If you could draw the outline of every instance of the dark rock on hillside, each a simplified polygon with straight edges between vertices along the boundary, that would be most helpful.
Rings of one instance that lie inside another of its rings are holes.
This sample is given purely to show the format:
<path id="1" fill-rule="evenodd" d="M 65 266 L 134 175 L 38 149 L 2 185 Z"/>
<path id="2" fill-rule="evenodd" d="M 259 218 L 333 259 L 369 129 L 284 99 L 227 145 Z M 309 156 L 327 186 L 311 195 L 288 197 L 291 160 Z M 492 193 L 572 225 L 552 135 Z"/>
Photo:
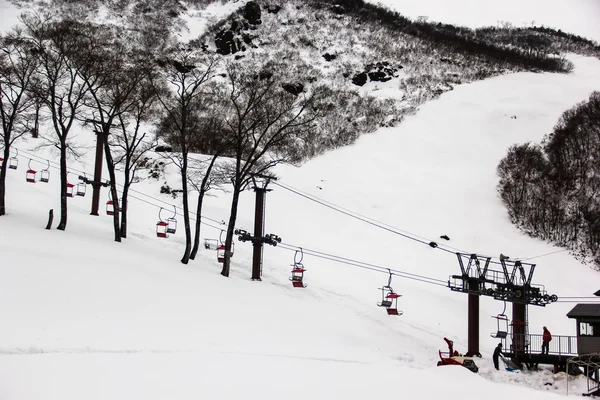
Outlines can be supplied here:
<path id="1" fill-rule="evenodd" d="M 245 44 L 251 47 L 254 47 L 252 43 L 254 36 L 246 32 L 248 30 L 254 30 L 262 23 L 261 18 L 261 13 L 259 5 L 253 1 L 249 1 L 243 8 L 240 13 L 230 21 L 230 28 L 219 31 L 215 36 L 215 44 L 219 54 L 227 55 L 246 50 Z"/>
<path id="2" fill-rule="evenodd" d="M 337 55 L 333 54 L 326 53 L 322 55 L 326 61 L 331 61 L 337 58 Z"/>
<path id="3" fill-rule="evenodd" d="M 301 93 L 302 93 L 304 89 L 304 85 L 301 83 L 287 83 L 282 85 L 282 88 L 289 93 L 294 95 L 296 96 Z"/>
<path id="4" fill-rule="evenodd" d="M 371 81 L 379 81 L 383 82 L 388 81 L 392 79 L 390 76 L 386 75 L 386 73 L 381 71 L 374 71 L 368 73 L 368 76 Z"/>
<path id="5" fill-rule="evenodd" d="M 364 72 L 363 72 L 356 75 L 352 78 L 352 83 L 358 86 L 362 86 L 365 84 L 366 84 L 368 78 L 366 73 Z"/>
<path id="6" fill-rule="evenodd" d="M 239 51 L 245 50 L 245 48 L 238 37 L 236 37 L 234 31 L 230 30 L 225 30 L 218 32 L 215 38 L 215 44 L 217 48 L 217 53 L 224 55 L 233 54 Z"/>
<path id="7" fill-rule="evenodd" d="M 261 18 L 261 13 L 260 6 L 254 1 L 250 1 L 244 6 L 242 14 L 245 19 L 251 24 L 258 25 L 262 23 Z"/>
<path id="8" fill-rule="evenodd" d="M 389 62 L 386 61 L 382 62 L 378 62 L 374 64 L 369 64 L 365 67 L 365 71 L 355 75 L 352 79 L 353 84 L 360 86 L 362 86 L 367 82 L 367 78 L 371 81 L 377 81 L 384 82 L 388 81 L 397 76 L 397 70 L 404 68 L 400 65 L 395 67 L 391 66 Z"/>

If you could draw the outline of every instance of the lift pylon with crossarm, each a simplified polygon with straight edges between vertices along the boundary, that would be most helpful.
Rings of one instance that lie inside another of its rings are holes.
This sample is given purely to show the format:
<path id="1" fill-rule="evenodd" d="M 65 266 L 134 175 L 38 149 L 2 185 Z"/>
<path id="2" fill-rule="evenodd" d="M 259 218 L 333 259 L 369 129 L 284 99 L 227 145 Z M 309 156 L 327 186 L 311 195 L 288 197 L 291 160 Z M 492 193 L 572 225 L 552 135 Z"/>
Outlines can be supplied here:
<path id="1" fill-rule="evenodd" d="M 479 256 L 475 254 L 456 253 L 461 271 L 461 275 L 451 275 L 448 281 L 448 287 L 452 290 L 469 294 L 468 305 L 468 349 L 467 356 L 480 355 L 479 348 L 479 297 L 483 295 L 507 302 L 511 302 L 513 306 L 512 336 L 513 342 L 513 351 L 516 356 L 524 350 L 525 343 L 519 343 L 520 338 L 525 336 L 527 323 L 526 312 L 527 305 L 544 306 L 558 300 L 557 295 L 548 295 L 543 285 L 532 285 L 532 279 L 535 268 L 535 264 L 524 263 L 517 260 L 511 261 L 509 257 L 501 255 L 498 261 L 492 261 L 491 257 Z M 491 264 L 501 265 L 502 270 L 495 270 L 490 268 Z M 529 273 L 525 269 L 529 267 Z"/>

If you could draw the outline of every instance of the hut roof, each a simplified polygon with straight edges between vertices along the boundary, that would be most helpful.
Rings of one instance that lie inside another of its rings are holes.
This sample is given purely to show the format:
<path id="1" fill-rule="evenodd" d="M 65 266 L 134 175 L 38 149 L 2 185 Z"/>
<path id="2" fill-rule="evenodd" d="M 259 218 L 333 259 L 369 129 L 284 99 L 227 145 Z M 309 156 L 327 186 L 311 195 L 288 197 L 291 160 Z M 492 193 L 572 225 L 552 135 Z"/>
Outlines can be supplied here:
<path id="1" fill-rule="evenodd" d="M 600 319 L 600 303 L 580 303 L 575 306 L 572 310 L 567 313 L 567 317 L 571 318 L 588 317 L 596 318 Z"/>

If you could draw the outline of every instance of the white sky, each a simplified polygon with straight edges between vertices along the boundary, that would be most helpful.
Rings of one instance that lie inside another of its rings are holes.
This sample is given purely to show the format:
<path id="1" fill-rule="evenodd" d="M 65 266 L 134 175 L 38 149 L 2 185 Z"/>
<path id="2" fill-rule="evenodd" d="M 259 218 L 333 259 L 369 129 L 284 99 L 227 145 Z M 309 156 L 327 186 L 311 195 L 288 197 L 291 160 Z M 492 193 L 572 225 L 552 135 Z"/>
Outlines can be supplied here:
<path id="1" fill-rule="evenodd" d="M 324 398 L 364 399 L 377 397 L 440 398 L 459 386 L 462 399 L 504 400 L 508 398 L 550 399 L 566 395 L 565 374 L 494 371 L 490 357 L 496 341 L 488 335 L 496 330 L 494 316 L 502 311 L 502 304 L 487 298 L 481 300 L 481 353 L 478 375 L 457 367 L 436 367 L 439 349 L 445 350 L 444 336 L 451 338 L 460 352 L 467 351 L 466 296 L 443 287 L 448 276 L 459 272 L 455 256 L 346 217 L 274 185 L 267 199 L 266 232 L 281 235 L 284 243 L 440 280 L 441 286 L 394 276 L 392 286 L 403 295 L 399 304 L 405 315 L 391 318 L 375 304 L 381 299 L 377 288 L 388 282 L 385 274 L 306 255 L 305 259 L 307 289 L 293 289 L 288 279 L 294 253 L 280 246 L 264 250 L 263 282 L 250 282 L 251 246 L 237 241 L 230 279 L 222 278 L 214 252 L 203 250 L 189 266 L 179 263 L 184 238 L 180 219 L 178 233 L 165 240 L 155 236 L 158 207 L 180 202 L 158 192 L 165 179 L 136 184 L 130 200 L 129 238 L 121 244 L 113 243 L 109 216 L 89 217 L 91 196 L 70 198 L 68 231 L 44 230 L 48 209 L 54 208 L 58 224 L 58 172 L 54 168 L 49 183 L 25 183 L 25 168 L 44 169 L 44 152 L 34 151 L 37 141 L 20 142 L 19 169 L 7 171 L 7 215 L 0 220 L 0 321 L 0 398 L 24 400 L 143 399 Z M 513 257 L 533 257 L 556 251 L 554 247 L 519 233 L 510 223 L 496 193 L 496 165 L 510 144 L 543 138 L 564 111 L 600 85 L 600 60 L 577 57 L 574 74 L 513 74 L 461 86 L 428 103 L 399 126 L 362 137 L 355 145 L 327 153 L 298 168 L 280 166 L 279 182 L 428 240 L 445 233 L 452 239 L 444 245 L 497 257 L 500 251 Z M 598 273 L 562 252 L 539 258 L 534 280 L 560 296 L 589 296 L 597 289 Z M 575 334 L 575 323 L 565 317 L 573 303 L 558 303 L 529 309 L 530 331 L 538 334 L 546 324 L 555 336 Z M 216 193 L 207 199 L 203 215 L 217 221 L 228 219 L 229 196 Z M 252 230 L 254 206 L 253 192 L 242 194 L 237 228 Z M 92 173 L 92 151 L 79 164 L 72 162 L 69 167 Z M 571 393 L 582 393 L 586 382 L 580 378 L 570 382 Z M 204 226 L 202 237 L 218 238 L 218 230 Z M 178 187 L 177 176 L 168 168 L 168 185 Z M 93 140 L 89 132 L 81 132 L 79 141 Z"/>
<path id="2" fill-rule="evenodd" d="M 495 26 L 501 21 L 509 22 L 516 26 L 530 26 L 533 22 L 537 25 L 544 25 L 586 37 L 600 43 L 600 1 L 596 0 L 505 0 L 501 1 L 477 0 L 373 0 L 372 3 L 378 3 L 395 10 L 408 17 L 415 19 L 420 16 L 428 16 L 429 20 L 472 27 L 489 26 Z"/>

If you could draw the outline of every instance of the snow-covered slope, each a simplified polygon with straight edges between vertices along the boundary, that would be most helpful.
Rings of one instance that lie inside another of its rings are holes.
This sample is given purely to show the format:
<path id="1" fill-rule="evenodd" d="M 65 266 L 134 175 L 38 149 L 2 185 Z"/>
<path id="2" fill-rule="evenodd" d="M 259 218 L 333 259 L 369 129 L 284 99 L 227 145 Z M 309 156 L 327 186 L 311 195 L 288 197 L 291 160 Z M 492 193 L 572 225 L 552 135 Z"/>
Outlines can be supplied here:
<path id="1" fill-rule="evenodd" d="M 473 389 L 460 393 L 463 398 L 480 398 L 483 391 L 491 399 L 511 397 L 551 398 L 547 391 L 565 394 L 565 376 L 545 372 L 513 374 L 493 370 L 489 357 L 496 342 L 487 334 L 496 328 L 491 316 L 502 312 L 502 303 L 482 298 L 480 374 L 475 375 L 463 368 L 436 368 L 437 350 L 445 347 L 442 337 L 452 338 L 460 351 L 466 351 L 466 297 L 443 286 L 448 276 L 459 271 L 455 256 L 352 218 L 282 188 L 286 186 L 394 227 L 427 242 L 445 234 L 451 238 L 444 246 L 496 257 L 501 252 L 515 258 L 529 258 L 561 250 L 525 236 L 512 227 L 496 194 L 495 167 L 511 143 L 539 140 L 550 131 L 562 112 L 600 87 L 600 60 L 572 57 L 577 69 L 571 74 L 513 74 L 462 86 L 427 104 L 397 128 L 384 129 L 360 139 L 355 145 L 320 156 L 299 168 L 281 166 L 277 171 L 280 186 L 273 184 L 267 198 L 266 232 L 280 235 L 286 246 L 264 248 L 263 282 L 250 282 L 251 246 L 237 241 L 231 278 L 223 278 L 214 252 L 202 250 L 197 260 L 185 266 L 179 263 L 183 240 L 181 231 L 165 240 L 154 235 L 159 205 L 180 204 L 180 200 L 157 194 L 162 181 L 148 180 L 136 186 L 130 206 L 130 237 L 121 244 L 112 242 L 110 217 L 89 217 L 91 195 L 70 199 L 68 231 L 44 230 L 49 208 L 58 209 L 57 170 L 48 183 L 26 184 L 23 173 L 37 143 L 20 143 L 20 169 L 8 171 L 7 215 L 0 220 L 0 321 L 0 399 L 164 399 L 257 397 L 270 398 L 360 398 L 391 395 L 438 399 L 458 384 Z M 440 285 L 395 276 L 391 285 L 404 296 L 398 302 L 405 315 L 391 318 L 376 304 L 380 295 L 377 288 L 388 282 L 385 274 L 321 258 L 305 256 L 307 289 L 293 289 L 288 278 L 294 252 L 299 247 L 435 279 Z M 598 273 L 561 252 L 529 260 L 538 263 L 534 280 L 560 296 L 589 296 L 597 289 Z M 556 303 L 544 308 L 529 308 L 531 333 L 547 325 L 555 335 L 574 335 L 574 323 L 564 316 L 574 303 Z M 206 200 L 205 215 L 215 220 L 228 220 L 229 198 L 216 192 Z M 254 193 L 243 193 L 237 228 L 253 230 Z M 72 164 L 73 168 L 91 172 L 91 151 L 81 165 Z M 219 231 L 205 225 L 202 237 L 217 238 Z M 585 382 L 573 381 L 569 390 L 580 393 Z M 174 170 L 168 170 L 168 183 L 176 185 Z"/>

